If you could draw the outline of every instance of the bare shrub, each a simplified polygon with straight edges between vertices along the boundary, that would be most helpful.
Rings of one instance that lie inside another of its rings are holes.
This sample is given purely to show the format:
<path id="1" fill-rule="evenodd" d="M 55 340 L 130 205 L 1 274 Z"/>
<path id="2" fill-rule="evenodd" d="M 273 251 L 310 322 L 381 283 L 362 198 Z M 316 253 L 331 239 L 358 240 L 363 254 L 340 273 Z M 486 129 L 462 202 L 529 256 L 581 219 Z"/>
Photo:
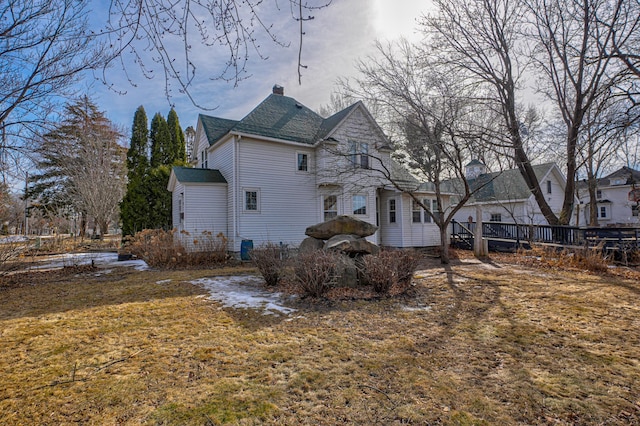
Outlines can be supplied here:
<path id="1" fill-rule="evenodd" d="M 367 283 L 369 283 L 377 293 L 388 293 L 391 288 L 397 284 L 406 284 L 410 281 L 417 267 L 418 261 L 418 257 L 412 252 L 404 251 L 383 251 L 376 255 L 369 255 L 364 257 L 363 262 L 363 275 Z"/>
<path id="2" fill-rule="evenodd" d="M 192 237 L 185 231 L 181 232 L 180 239 L 176 235 L 176 230 L 167 231 L 159 229 L 148 229 L 139 232 L 125 242 L 125 249 L 129 251 L 134 255 L 144 260 L 149 266 L 161 268 L 171 268 L 193 266 L 204 266 L 222 263 L 228 260 L 227 239 L 222 233 L 214 236 L 209 232 L 205 231 L 190 241 L 196 250 L 186 250 L 181 240 Z"/>
<path id="3" fill-rule="evenodd" d="M 3 237 L 0 241 L 0 276 L 19 269 L 21 268 L 23 262 L 20 261 L 20 257 L 27 247 L 28 242 L 26 242 L 19 238 L 11 237 Z"/>
<path id="4" fill-rule="evenodd" d="M 285 265 L 284 257 L 280 246 L 272 243 L 268 243 L 260 247 L 254 248 L 251 252 L 251 258 L 254 263 L 265 280 L 268 286 L 276 286 L 282 277 Z"/>
<path id="5" fill-rule="evenodd" d="M 212 263 L 224 263 L 229 259 L 228 248 L 228 240 L 224 234 L 220 232 L 214 236 L 211 231 L 203 231 L 196 237 L 191 240 L 194 250 L 188 252 L 185 256 L 189 264 L 193 266 L 198 265 L 202 265 Z M 181 235 L 185 236 L 189 239 L 190 235 L 188 231 L 181 231 Z"/>
<path id="6" fill-rule="evenodd" d="M 331 287 L 335 285 L 337 272 L 337 267 L 341 261 L 340 255 L 329 251 L 318 250 L 313 252 L 301 253 L 295 258 L 293 266 L 295 279 L 304 295 L 315 297 L 322 297 Z"/>
<path id="7" fill-rule="evenodd" d="M 563 249 L 559 250 L 553 247 L 534 247 L 531 251 L 533 255 L 537 255 L 540 259 L 540 262 L 549 266 L 558 268 L 567 267 L 578 268 L 596 272 L 603 272 L 608 270 L 609 260 L 601 246 L 588 248 Z"/>

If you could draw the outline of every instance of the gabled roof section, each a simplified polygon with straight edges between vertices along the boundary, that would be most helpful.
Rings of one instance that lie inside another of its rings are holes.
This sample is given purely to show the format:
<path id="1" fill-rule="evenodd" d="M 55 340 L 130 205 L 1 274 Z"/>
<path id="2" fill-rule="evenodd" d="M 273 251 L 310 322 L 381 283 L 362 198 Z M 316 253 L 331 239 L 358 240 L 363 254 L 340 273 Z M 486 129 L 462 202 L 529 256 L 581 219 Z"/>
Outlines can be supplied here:
<path id="1" fill-rule="evenodd" d="M 297 101 L 293 98 L 281 95 L 271 94 L 260 104 L 238 123 L 232 130 L 249 134 L 309 144 L 314 144 L 316 140 L 316 135 L 323 122 L 322 117 Z"/>
<path id="2" fill-rule="evenodd" d="M 185 183 L 227 183 L 226 179 L 222 175 L 219 170 L 211 169 L 180 167 L 177 166 L 172 169 L 178 182 Z"/>
<path id="3" fill-rule="evenodd" d="M 629 185 L 633 183 L 640 183 L 640 171 L 632 169 L 628 167 L 624 166 L 598 181 L 598 185 L 608 186 L 610 181 L 614 179 L 625 179 L 625 185 Z"/>
<path id="4" fill-rule="evenodd" d="M 318 139 L 323 139 L 337 126 L 354 110 L 359 106 L 360 102 L 358 102 L 340 111 L 325 119 L 324 119 L 317 136 Z"/>
<path id="5" fill-rule="evenodd" d="M 210 146 L 231 130 L 239 122 L 235 120 L 231 120 L 199 114 L 199 119 L 201 122 L 206 135 Z"/>
<path id="6" fill-rule="evenodd" d="M 242 119 L 238 121 L 203 115 L 199 116 L 210 145 L 214 144 L 225 135 L 231 132 L 237 132 L 262 137 L 295 142 L 312 145 L 328 136 L 356 109 L 364 105 L 359 101 L 326 119 L 324 119 L 319 115 L 293 98 L 278 94 L 271 94 Z"/>
<path id="7" fill-rule="evenodd" d="M 469 185 L 472 192 L 478 190 L 468 202 L 489 202 L 502 201 L 506 202 L 527 199 L 532 195 L 523 177 L 518 169 L 512 169 L 500 172 L 482 174 L 474 179 L 469 180 Z M 537 179 L 539 182 L 543 179 L 557 166 L 552 162 L 532 166 Z M 460 194 L 463 190 L 463 185 L 461 179 L 456 179 L 445 182 L 453 189 Z"/>

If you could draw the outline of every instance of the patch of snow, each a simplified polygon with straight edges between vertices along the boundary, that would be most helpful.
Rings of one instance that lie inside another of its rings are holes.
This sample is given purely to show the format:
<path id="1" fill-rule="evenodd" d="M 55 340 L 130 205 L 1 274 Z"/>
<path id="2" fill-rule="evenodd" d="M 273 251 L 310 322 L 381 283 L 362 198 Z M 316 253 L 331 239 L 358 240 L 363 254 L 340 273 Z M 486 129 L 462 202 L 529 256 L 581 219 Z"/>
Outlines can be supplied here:
<path id="1" fill-rule="evenodd" d="M 415 306 L 405 306 L 402 308 L 404 311 L 411 312 L 418 312 L 422 311 L 424 312 L 429 311 L 433 308 L 432 307 L 427 305 L 419 305 Z"/>
<path id="2" fill-rule="evenodd" d="M 147 264 L 141 260 L 119 261 L 117 253 L 109 252 L 102 252 L 100 253 L 71 253 L 51 256 L 47 258 L 48 262 L 38 265 L 32 266 L 31 269 L 49 269 L 62 268 L 66 266 L 71 266 L 94 265 L 98 267 L 131 266 L 139 271 L 143 271 L 149 269 Z M 103 273 L 107 273 L 105 270 Z"/>
<path id="3" fill-rule="evenodd" d="M 166 280 L 161 280 L 156 282 L 156 284 L 161 284 L 159 285 L 166 284 L 172 281 L 171 279 L 164 279 Z"/>
<path id="4" fill-rule="evenodd" d="M 0 244 L 6 244 L 20 242 L 25 242 L 29 241 L 27 237 L 22 235 L 10 235 L 12 236 L 8 236 L 0 237 Z"/>
<path id="5" fill-rule="evenodd" d="M 295 309 L 286 307 L 282 305 L 283 297 L 282 293 L 277 293 L 269 292 L 260 287 L 264 282 L 260 277 L 248 275 L 234 276 L 207 278 L 198 279 L 190 282 L 193 284 L 202 286 L 208 291 L 210 295 L 209 299 L 218 301 L 225 307 L 251 309 L 262 309 L 264 315 L 279 313 L 285 315 L 289 314 L 296 311 Z"/>

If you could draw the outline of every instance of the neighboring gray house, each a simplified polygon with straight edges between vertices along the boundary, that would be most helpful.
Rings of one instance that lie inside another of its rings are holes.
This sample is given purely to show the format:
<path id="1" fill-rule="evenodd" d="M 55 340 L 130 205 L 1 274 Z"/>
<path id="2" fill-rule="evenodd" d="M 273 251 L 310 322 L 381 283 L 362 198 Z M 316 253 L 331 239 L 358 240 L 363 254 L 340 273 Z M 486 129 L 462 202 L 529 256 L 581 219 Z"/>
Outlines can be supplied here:
<path id="1" fill-rule="evenodd" d="M 224 233 L 228 238 L 231 250 L 239 252 L 242 240 L 248 239 L 259 245 L 267 242 L 284 243 L 296 246 L 305 238 L 305 228 L 338 215 L 349 215 L 379 226 L 379 230 L 368 239 L 380 245 L 399 247 L 439 246 L 438 228 L 424 212 L 416 213 L 409 196 L 393 188 L 380 170 L 393 170 L 396 178 L 411 181 L 411 177 L 391 160 L 389 141 L 363 104 L 358 102 L 325 119 L 292 98 L 285 96 L 281 87 L 275 85 L 273 92 L 240 121 L 202 115 L 198 119 L 192 162 L 194 169 L 175 167 L 172 172 L 168 188 L 172 192 L 173 208 L 173 224 L 178 231 Z M 416 191 L 420 197 L 431 202 L 436 198 L 432 190 Z"/>
<path id="2" fill-rule="evenodd" d="M 633 198 L 633 191 L 640 191 L 640 171 L 625 166 L 606 176 L 597 180 L 596 196 L 597 200 L 597 218 L 599 226 L 640 226 L 640 222 L 638 201 Z M 577 184 L 580 203 L 580 224 L 589 224 L 590 214 L 590 200 L 586 182 L 580 180 Z"/>
<path id="3" fill-rule="evenodd" d="M 548 224 L 541 212 L 533 195 L 527 186 L 519 170 L 513 169 L 500 172 L 488 173 L 484 164 L 474 159 L 466 167 L 466 177 L 472 190 L 480 188 L 468 202 L 456 214 L 454 218 L 457 222 L 477 221 L 476 212 L 476 206 L 480 205 L 484 222 L 491 221 L 495 222 L 529 224 Z M 537 179 L 548 203 L 554 213 L 559 214 L 562 208 L 566 180 L 563 174 L 555 163 L 546 163 L 533 166 Z M 450 181 L 449 185 L 460 187 L 460 182 Z"/>

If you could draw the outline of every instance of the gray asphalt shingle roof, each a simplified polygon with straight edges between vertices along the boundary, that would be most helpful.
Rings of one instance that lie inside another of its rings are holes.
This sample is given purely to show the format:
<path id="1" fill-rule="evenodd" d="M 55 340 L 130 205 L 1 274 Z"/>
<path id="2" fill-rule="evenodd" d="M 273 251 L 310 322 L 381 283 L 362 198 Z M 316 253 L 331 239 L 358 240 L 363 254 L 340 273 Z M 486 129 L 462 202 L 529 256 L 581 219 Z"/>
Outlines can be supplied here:
<path id="1" fill-rule="evenodd" d="M 182 183 L 227 183 L 226 179 L 222 175 L 219 170 L 196 168 L 181 167 L 175 166 L 173 170 L 177 180 Z"/>
<path id="2" fill-rule="evenodd" d="M 532 194 L 518 169 L 511 169 L 501 172 L 489 173 L 483 174 L 474 179 L 469 180 L 469 185 L 472 191 L 478 190 L 469 201 L 476 202 L 509 201 L 525 199 Z M 555 165 L 555 163 L 545 163 L 532 166 L 538 181 L 541 181 Z M 447 186 L 452 190 L 459 193 L 463 193 L 463 187 L 461 179 L 446 181 Z"/>
<path id="3" fill-rule="evenodd" d="M 210 145 L 214 143 L 230 131 L 234 131 L 254 135 L 309 144 L 313 144 L 324 137 L 352 111 L 359 103 L 353 105 L 325 119 L 293 98 L 281 95 L 271 94 L 245 117 L 238 121 L 203 115 L 199 116 Z"/>

